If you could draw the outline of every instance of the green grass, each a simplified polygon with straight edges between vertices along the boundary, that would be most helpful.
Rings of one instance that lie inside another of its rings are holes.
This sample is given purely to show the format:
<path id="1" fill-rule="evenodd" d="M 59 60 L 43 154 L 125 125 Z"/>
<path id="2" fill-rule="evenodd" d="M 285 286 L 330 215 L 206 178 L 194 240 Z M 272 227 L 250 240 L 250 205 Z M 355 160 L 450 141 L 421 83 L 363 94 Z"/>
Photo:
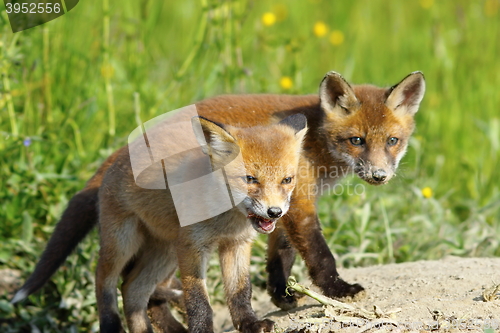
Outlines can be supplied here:
<path id="1" fill-rule="evenodd" d="M 396 179 L 384 187 L 372 187 L 352 178 L 343 182 L 365 187 L 362 195 L 333 195 L 323 197 L 318 206 L 327 241 L 343 266 L 350 266 L 440 258 L 450 254 L 466 256 L 498 256 L 500 227 L 500 116 L 498 112 L 500 77 L 500 4 L 498 0 L 416 1 L 320 1 L 283 2 L 277 5 L 272 1 L 229 1 L 219 4 L 214 1 L 106 1 L 93 3 L 83 1 L 71 12 L 47 24 L 14 35 L 10 32 L 5 11 L 0 14 L 0 226 L 0 268 L 8 267 L 22 270 L 24 278 L 30 273 L 66 203 L 111 152 L 125 143 L 127 136 L 136 126 L 134 103 L 139 102 L 142 121 L 215 94 L 252 92 L 315 93 L 324 74 L 331 69 L 341 73 L 351 82 L 393 85 L 413 70 L 423 70 L 427 81 L 427 93 L 417 117 L 417 129 Z M 95 233 L 85 241 L 46 287 L 22 306 L 10 307 L 7 303 L 8 295 L 0 289 L 0 318 L 8 318 L 1 325 L 2 332 L 29 331 L 32 324 L 47 332 L 95 331 L 97 327 L 93 280 L 98 237 Z M 263 285 L 266 241 L 263 236 L 256 241 L 252 271 L 255 284 Z M 209 271 L 215 299 L 222 299 L 219 273 L 215 266 Z M 329 27 L 326 36 L 316 37 L 312 28 L 320 20 Z M 264 26 L 260 18 L 266 12 L 276 13 L 277 21 L 271 26 Z M 336 29 L 344 35 L 342 44 L 332 45 L 329 36 Z M 280 78 L 292 78 L 293 85 L 289 90 L 280 87 Z M 420 190 L 429 186 L 434 194 L 426 199 Z M 28 137 L 31 141 L 28 147 L 22 144 Z"/>

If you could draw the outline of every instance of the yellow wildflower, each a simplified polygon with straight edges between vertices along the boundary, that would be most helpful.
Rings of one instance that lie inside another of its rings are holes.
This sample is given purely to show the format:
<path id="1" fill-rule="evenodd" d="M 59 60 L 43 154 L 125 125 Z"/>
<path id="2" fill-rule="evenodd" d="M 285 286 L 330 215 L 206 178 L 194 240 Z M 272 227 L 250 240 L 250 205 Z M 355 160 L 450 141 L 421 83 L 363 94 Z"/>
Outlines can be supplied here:
<path id="1" fill-rule="evenodd" d="M 280 85 L 284 90 L 288 90 L 293 87 L 293 82 L 291 78 L 287 76 L 285 76 L 280 79 Z"/>
<path id="2" fill-rule="evenodd" d="M 335 46 L 341 45 L 344 41 L 344 35 L 342 31 L 338 30 L 333 30 L 330 35 L 329 39 L 330 43 L 334 45 Z"/>
<path id="3" fill-rule="evenodd" d="M 263 14 L 262 19 L 262 23 L 266 26 L 272 26 L 276 21 L 276 15 L 273 13 L 271 12 L 267 12 Z"/>
<path id="4" fill-rule="evenodd" d="M 430 9 L 433 5 L 434 4 L 434 0 L 420 0 L 420 4 L 422 8 L 426 9 Z"/>
<path id="5" fill-rule="evenodd" d="M 431 198 L 433 196 L 433 192 L 431 188 L 429 187 L 424 187 L 421 191 L 422 194 L 424 198 Z"/>
<path id="6" fill-rule="evenodd" d="M 327 34 L 328 30 L 328 26 L 323 22 L 321 21 L 319 21 L 315 23 L 313 30 L 314 34 L 318 37 L 322 37 Z"/>

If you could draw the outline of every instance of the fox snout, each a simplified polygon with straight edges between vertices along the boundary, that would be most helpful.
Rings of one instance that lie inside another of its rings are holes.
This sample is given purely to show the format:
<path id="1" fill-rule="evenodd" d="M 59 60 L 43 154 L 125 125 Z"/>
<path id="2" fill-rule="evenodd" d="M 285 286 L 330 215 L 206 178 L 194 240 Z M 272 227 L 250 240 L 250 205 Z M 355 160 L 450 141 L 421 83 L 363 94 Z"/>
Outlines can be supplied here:
<path id="1" fill-rule="evenodd" d="M 373 172 L 372 173 L 372 179 L 377 182 L 384 182 L 387 178 L 387 174 L 385 170 L 381 169 L 378 169 Z"/>
<path id="2" fill-rule="evenodd" d="M 252 200 L 251 204 L 247 206 L 247 213 L 261 217 L 265 219 L 270 219 L 274 220 L 279 218 L 283 216 L 288 210 L 289 202 L 286 202 L 282 205 L 278 205 L 268 206 L 256 200 Z"/>
<path id="3" fill-rule="evenodd" d="M 289 203 L 287 200 L 282 206 L 276 205 L 269 206 L 262 203 L 257 200 L 253 199 L 254 200 L 247 200 L 246 204 L 246 208 L 247 218 L 251 223 L 253 227 L 256 231 L 260 233 L 267 234 L 271 233 L 275 228 L 277 220 L 284 215 L 288 211 Z"/>
<path id="4" fill-rule="evenodd" d="M 359 163 L 354 170 L 357 175 L 362 179 L 367 182 L 373 185 L 381 185 L 386 183 L 393 177 L 394 173 L 392 169 L 388 168 L 382 168 L 375 166 L 370 167 L 363 164 Z"/>
<path id="5" fill-rule="evenodd" d="M 269 206 L 264 205 L 255 207 L 252 207 L 255 209 L 252 209 L 255 213 L 263 217 L 271 219 L 277 219 L 283 216 L 288 211 L 289 203 L 290 202 L 286 201 L 282 203 L 277 205 L 276 204 Z"/>
<path id="6" fill-rule="evenodd" d="M 279 207 L 271 207 L 267 210 L 267 214 L 269 218 L 278 218 L 282 216 L 283 212 L 281 208 Z"/>

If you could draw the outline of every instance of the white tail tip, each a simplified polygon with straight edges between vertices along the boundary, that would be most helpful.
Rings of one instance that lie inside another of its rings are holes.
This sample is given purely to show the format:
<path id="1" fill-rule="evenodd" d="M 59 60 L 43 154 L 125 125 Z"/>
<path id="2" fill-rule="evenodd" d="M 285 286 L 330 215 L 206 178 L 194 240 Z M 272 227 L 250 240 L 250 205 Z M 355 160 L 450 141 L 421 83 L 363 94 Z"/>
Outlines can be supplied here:
<path id="1" fill-rule="evenodd" d="M 29 295 L 24 289 L 22 289 L 18 291 L 13 298 L 10 303 L 13 304 L 23 300 Z"/>

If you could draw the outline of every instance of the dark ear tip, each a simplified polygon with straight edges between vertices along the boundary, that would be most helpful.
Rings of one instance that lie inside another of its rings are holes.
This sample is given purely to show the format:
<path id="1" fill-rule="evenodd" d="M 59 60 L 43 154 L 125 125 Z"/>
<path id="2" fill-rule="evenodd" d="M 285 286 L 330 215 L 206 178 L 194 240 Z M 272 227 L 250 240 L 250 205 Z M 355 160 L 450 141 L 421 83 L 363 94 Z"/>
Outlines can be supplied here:
<path id="1" fill-rule="evenodd" d="M 291 127 L 297 132 L 303 129 L 307 126 L 307 119 L 305 115 L 298 113 L 300 114 L 295 114 L 287 117 L 280 121 L 280 124 L 286 125 Z"/>
<path id="2" fill-rule="evenodd" d="M 197 121 L 201 123 L 200 119 L 201 120 L 212 123 L 224 129 L 226 127 L 223 124 L 216 122 L 202 116 L 196 115 L 198 116 L 193 116 L 191 119 L 192 122 Z"/>
<path id="3" fill-rule="evenodd" d="M 289 117 L 292 118 L 294 122 L 300 123 L 302 127 L 303 128 L 307 126 L 307 119 L 305 115 L 300 113 L 296 114 L 295 114 Z"/>

